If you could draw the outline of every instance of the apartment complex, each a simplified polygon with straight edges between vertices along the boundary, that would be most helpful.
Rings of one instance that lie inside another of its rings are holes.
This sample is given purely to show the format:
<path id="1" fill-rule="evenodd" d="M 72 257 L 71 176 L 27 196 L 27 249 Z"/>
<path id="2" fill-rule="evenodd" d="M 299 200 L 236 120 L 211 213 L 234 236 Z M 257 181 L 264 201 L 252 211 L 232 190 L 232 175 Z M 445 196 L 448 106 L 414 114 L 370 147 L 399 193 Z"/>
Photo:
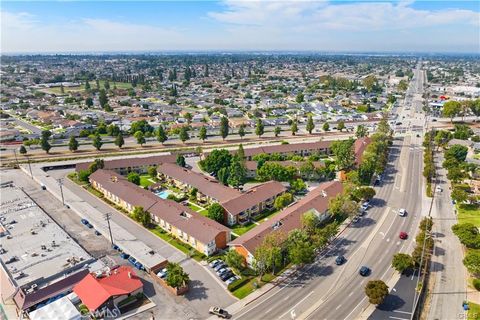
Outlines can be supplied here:
<path id="1" fill-rule="evenodd" d="M 261 244 L 266 236 L 273 232 L 278 232 L 287 235 L 291 230 L 302 228 L 302 216 L 307 213 L 313 213 L 321 220 L 328 218 L 328 207 L 329 199 L 339 194 L 343 191 L 343 187 L 341 183 L 337 181 L 332 181 L 323 183 L 313 190 L 305 197 L 286 208 L 281 212 L 265 222 L 239 237 L 229 243 L 229 246 L 234 249 L 242 255 L 250 266 L 253 262 L 256 248 Z"/>
<path id="2" fill-rule="evenodd" d="M 160 179 L 176 187 L 185 192 L 189 192 L 194 188 L 198 190 L 197 195 L 197 200 L 204 203 L 217 202 L 226 202 L 241 195 L 241 192 L 232 188 L 227 187 L 218 181 L 205 175 L 184 168 L 172 163 L 160 163 L 157 168 L 158 175 Z"/>
<path id="3" fill-rule="evenodd" d="M 254 187 L 248 190 L 237 197 L 222 203 L 221 204 L 224 208 L 226 212 L 228 225 L 243 224 L 249 222 L 250 218 L 255 216 L 266 210 L 272 210 L 275 199 L 286 191 L 285 187 L 282 183 L 275 181 L 270 181 Z"/>
<path id="4" fill-rule="evenodd" d="M 147 173 L 148 168 L 152 166 L 156 166 L 155 167 L 161 163 L 175 163 L 177 155 L 173 154 L 167 154 L 165 155 L 154 156 L 146 157 L 139 157 L 118 159 L 108 160 L 104 160 L 104 169 L 108 170 L 112 170 L 122 175 L 126 175 L 131 172 L 136 172 L 140 174 L 144 174 Z M 93 162 L 85 162 L 81 163 L 77 163 L 75 168 L 76 172 L 83 170 L 87 170 L 92 163 Z"/>
<path id="5" fill-rule="evenodd" d="M 205 203 L 218 202 L 225 208 L 226 212 L 225 222 L 230 225 L 247 223 L 251 217 L 257 215 L 263 211 L 272 209 L 275 199 L 287 190 L 280 182 L 272 181 L 254 187 L 244 192 L 225 186 L 218 181 L 202 174 L 181 167 L 175 164 L 168 163 L 164 163 L 158 166 L 157 171 L 160 179 L 167 182 L 185 192 L 188 192 L 195 188 L 197 191 L 196 196 L 198 201 Z"/>
<path id="6" fill-rule="evenodd" d="M 203 216 L 187 207 L 180 204 L 174 201 L 162 199 L 151 192 L 144 189 L 130 182 L 124 177 L 113 171 L 109 170 L 100 169 L 91 174 L 90 181 L 92 187 L 99 191 L 110 201 L 130 212 L 137 206 L 143 207 L 145 211 L 149 212 L 154 222 L 164 230 L 207 256 L 212 254 L 225 247 L 230 238 L 230 230 L 224 226 L 214 221 Z"/>

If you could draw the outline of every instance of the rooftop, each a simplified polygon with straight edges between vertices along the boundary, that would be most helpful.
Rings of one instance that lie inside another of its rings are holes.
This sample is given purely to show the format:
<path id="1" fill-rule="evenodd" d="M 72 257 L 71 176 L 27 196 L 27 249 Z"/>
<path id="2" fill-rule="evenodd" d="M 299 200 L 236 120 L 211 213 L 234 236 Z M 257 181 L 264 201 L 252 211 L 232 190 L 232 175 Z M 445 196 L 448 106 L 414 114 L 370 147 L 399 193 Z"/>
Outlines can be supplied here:
<path id="1" fill-rule="evenodd" d="M 1 189 L 2 197 L 0 207 L 0 226 L 6 230 L 1 235 L 1 247 L 5 252 L 0 257 L 2 264 L 18 287 L 34 283 L 41 284 L 56 276 L 67 272 L 94 259 L 82 248 L 39 207 L 20 188 L 13 186 L 8 186 Z"/>

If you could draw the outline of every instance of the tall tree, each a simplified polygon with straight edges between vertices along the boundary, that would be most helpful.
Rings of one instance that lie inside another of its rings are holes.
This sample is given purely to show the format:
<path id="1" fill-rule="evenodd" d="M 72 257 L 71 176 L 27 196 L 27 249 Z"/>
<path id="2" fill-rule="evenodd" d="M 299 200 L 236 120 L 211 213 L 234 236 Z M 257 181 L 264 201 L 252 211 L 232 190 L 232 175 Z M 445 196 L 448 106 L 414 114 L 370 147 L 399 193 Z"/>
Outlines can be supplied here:
<path id="1" fill-rule="evenodd" d="M 167 270 L 166 283 L 171 287 L 176 288 L 180 288 L 186 286 L 190 280 L 188 275 L 178 263 L 173 263 L 169 262 L 167 265 Z"/>
<path id="2" fill-rule="evenodd" d="M 442 111 L 443 116 L 450 118 L 451 122 L 453 122 L 453 118 L 461 113 L 461 104 L 460 102 L 451 100 L 451 101 L 446 102 L 443 106 L 443 113 Z"/>
<path id="3" fill-rule="evenodd" d="M 44 136 L 42 136 L 40 143 L 40 145 L 43 151 L 44 150 L 48 155 L 50 148 L 51 150 L 51 146 L 48 140 L 49 139 Z"/>
<path id="4" fill-rule="evenodd" d="M 146 142 L 146 140 L 144 135 L 142 131 L 137 131 L 136 133 L 135 131 L 134 138 L 136 139 L 137 143 L 141 145 L 142 147 Z"/>
<path id="5" fill-rule="evenodd" d="M 298 125 L 296 120 L 292 122 L 291 129 L 292 135 L 295 136 L 298 131 Z"/>
<path id="6" fill-rule="evenodd" d="M 180 154 L 178 154 L 176 160 L 176 164 L 180 166 L 181 167 L 185 167 L 186 165 L 186 161 L 184 156 Z"/>
<path id="7" fill-rule="evenodd" d="M 280 134 L 282 130 L 280 126 L 276 126 L 274 130 L 275 137 L 278 137 Z"/>
<path id="8" fill-rule="evenodd" d="M 223 116 L 221 119 L 220 126 L 220 134 L 223 140 L 228 136 L 229 132 L 229 122 L 227 117 Z"/>
<path id="9" fill-rule="evenodd" d="M 96 149 L 96 150 L 100 150 L 103 144 L 102 140 L 99 134 L 96 134 L 93 139 L 92 144 Z"/>
<path id="10" fill-rule="evenodd" d="M 184 126 L 180 128 L 179 138 L 183 143 L 187 143 L 185 142 L 190 139 L 190 137 L 188 131 L 188 127 Z"/>
<path id="11" fill-rule="evenodd" d="M 331 146 L 331 149 L 336 159 L 336 163 L 339 170 L 347 170 L 353 167 L 355 163 L 355 157 L 353 149 L 353 139 L 338 141 L 334 141 Z"/>
<path id="12" fill-rule="evenodd" d="M 199 139 L 203 141 L 204 142 L 207 138 L 207 130 L 205 126 L 202 126 L 199 131 Z"/>
<path id="13" fill-rule="evenodd" d="M 409 269 L 413 268 L 414 266 L 414 262 L 412 258 L 409 254 L 402 253 L 398 253 L 393 256 L 392 262 L 391 264 L 394 269 L 400 273 L 402 273 Z"/>
<path id="14" fill-rule="evenodd" d="M 322 127 L 322 129 L 326 132 L 330 130 L 330 126 L 329 126 L 328 122 L 325 122 Z"/>
<path id="15" fill-rule="evenodd" d="M 228 184 L 236 188 L 238 188 L 239 187 L 245 183 L 246 175 L 246 170 L 243 162 L 237 154 L 237 155 L 233 157 L 231 165 L 229 169 L 228 179 L 227 180 Z"/>
<path id="16" fill-rule="evenodd" d="M 255 131 L 256 135 L 260 138 L 264 133 L 264 125 L 261 119 L 257 119 L 256 127 Z"/>
<path id="17" fill-rule="evenodd" d="M 27 154 L 27 151 L 24 145 L 22 145 L 21 147 L 20 145 L 19 152 L 19 153 L 23 155 Z"/>
<path id="18" fill-rule="evenodd" d="M 107 98 L 106 91 L 103 89 L 101 89 L 99 93 L 99 102 L 101 107 L 104 109 L 108 102 L 108 96 Z"/>
<path id="19" fill-rule="evenodd" d="M 78 150 L 79 143 L 78 142 L 75 137 L 75 136 L 72 135 L 70 138 L 69 143 L 69 150 L 73 152 L 77 150 Z"/>
<path id="20" fill-rule="evenodd" d="M 373 280 L 368 282 L 365 288 L 365 292 L 371 304 L 377 305 L 381 304 L 388 295 L 389 294 L 388 287 L 383 281 L 379 280 Z"/>
<path id="21" fill-rule="evenodd" d="M 241 124 L 239 128 L 238 133 L 241 138 L 242 140 L 243 138 L 246 134 L 245 128 L 246 128 L 245 124 Z"/>
<path id="22" fill-rule="evenodd" d="M 313 120 L 312 115 L 309 115 L 307 119 L 306 130 L 307 130 L 310 135 L 315 127 L 315 125 Z"/>
<path id="23" fill-rule="evenodd" d="M 168 138 L 166 133 L 162 125 L 159 125 L 158 130 L 157 128 L 157 133 L 156 138 L 157 136 L 157 141 L 161 143 L 163 145 L 165 141 L 167 141 Z"/>
<path id="24" fill-rule="evenodd" d="M 360 138 L 368 136 L 368 132 L 367 128 L 363 125 L 358 125 L 356 129 L 356 133 L 355 134 L 357 138 Z"/>
<path id="25" fill-rule="evenodd" d="M 211 219 L 216 221 L 220 223 L 224 223 L 225 219 L 225 210 L 221 205 L 217 203 L 213 203 L 208 209 L 207 216 Z"/>
<path id="26" fill-rule="evenodd" d="M 91 108 L 93 105 L 93 99 L 91 97 L 87 97 L 85 100 L 85 103 L 88 108 Z"/>
<path id="27" fill-rule="evenodd" d="M 309 236 L 305 230 L 294 229 L 288 234 L 287 247 L 289 260 L 296 265 L 301 265 L 312 262 L 314 258 L 314 248 L 312 244 L 311 240 Z"/>
<path id="28" fill-rule="evenodd" d="M 115 140 L 115 145 L 119 147 L 121 149 L 124 144 L 124 139 L 122 133 L 120 132 L 117 136 Z"/>
<path id="29" fill-rule="evenodd" d="M 343 129 L 345 129 L 345 122 L 343 121 L 339 121 L 337 125 L 337 129 L 341 131 L 342 133 Z"/>

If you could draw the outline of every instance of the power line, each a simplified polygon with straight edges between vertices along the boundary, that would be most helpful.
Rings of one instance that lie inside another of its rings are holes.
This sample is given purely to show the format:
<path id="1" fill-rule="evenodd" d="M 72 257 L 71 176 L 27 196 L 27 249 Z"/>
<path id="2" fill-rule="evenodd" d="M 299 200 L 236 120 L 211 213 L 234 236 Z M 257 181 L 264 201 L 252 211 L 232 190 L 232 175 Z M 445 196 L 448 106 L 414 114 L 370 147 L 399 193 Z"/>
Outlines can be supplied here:
<path id="1" fill-rule="evenodd" d="M 112 246 L 114 242 L 113 241 L 113 237 L 110 224 L 110 219 L 112 214 L 110 213 L 105 213 L 103 216 L 104 218 L 107 222 L 109 233 Z"/>

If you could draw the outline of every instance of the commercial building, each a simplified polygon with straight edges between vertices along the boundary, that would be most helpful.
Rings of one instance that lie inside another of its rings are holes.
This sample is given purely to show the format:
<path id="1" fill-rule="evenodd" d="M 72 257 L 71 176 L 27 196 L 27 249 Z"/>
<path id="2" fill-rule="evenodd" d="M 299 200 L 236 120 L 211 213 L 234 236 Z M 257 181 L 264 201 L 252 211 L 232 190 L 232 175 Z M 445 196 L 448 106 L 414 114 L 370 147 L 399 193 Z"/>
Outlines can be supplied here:
<path id="1" fill-rule="evenodd" d="M 136 275 L 133 269 L 128 266 L 120 266 L 105 274 L 87 274 L 73 289 L 73 290 L 90 312 L 94 313 L 105 308 L 112 310 L 119 309 L 119 304 L 130 296 L 134 296 L 143 292 L 143 283 Z"/>
<path id="2" fill-rule="evenodd" d="M 99 191 L 110 201 L 130 212 L 137 206 L 143 207 L 144 210 L 150 213 L 152 220 L 164 230 L 186 243 L 205 255 L 210 255 L 225 247 L 230 238 L 230 230 L 222 225 L 210 219 L 205 217 L 185 206 L 174 201 L 162 199 L 151 192 L 144 189 L 130 182 L 124 177 L 113 171 L 101 169 L 90 175 L 90 182 L 93 188 Z"/>
<path id="3" fill-rule="evenodd" d="M 82 279 L 89 270 L 104 266 L 92 257 L 62 229 L 21 189 L 12 185 L 2 186 L 1 193 L 2 193 L 0 219 L 1 240 L 0 255 L 1 268 L 0 273 L 2 302 L 12 299 L 20 313 L 29 311 L 39 304 L 70 291 L 75 284 Z"/>
<path id="4" fill-rule="evenodd" d="M 291 205 L 270 219 L 230 242 L 229 246 L 234 249 L 244 257 L 248 264 L 252 265 L 256 248 L 261 244 L 266 236 L 273 232 L 277 232 L 281 233 L 286 237 L 291 230 L 302 228 L 302 216 L 307 213 L 313 213 L 321 220 L 328 218 L 328 206 L 329 200 L 342 192 L 343 188 L 341 183 L 337 181 L 321 183 L 317 188 L 308 193 L 306 197 Z"/>

